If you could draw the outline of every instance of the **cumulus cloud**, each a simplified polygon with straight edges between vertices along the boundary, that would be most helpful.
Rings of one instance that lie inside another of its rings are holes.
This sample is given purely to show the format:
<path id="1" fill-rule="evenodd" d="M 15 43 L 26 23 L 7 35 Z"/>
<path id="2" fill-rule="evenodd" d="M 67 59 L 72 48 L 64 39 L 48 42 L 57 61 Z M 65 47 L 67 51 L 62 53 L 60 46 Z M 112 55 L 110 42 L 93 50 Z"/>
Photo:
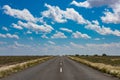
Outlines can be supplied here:
<path id="1" fill-rule="evenodd" d="M 67 38 L 67 36 L 65 36 L 65 34 L 61 32 L 58 32 L 58 31 L 50 38 Z"/>
<path id="2" fill-rule="evenodd" d="M 24 29 L 22 27 L 16 24 L 12 23 L 13 28 L 15 28 L 20 30 Z"/>
<path id="3" fill-rule="evenodd" d="M 118 30 L 112 30 L 108 27 L 101 26 L 103 27 L 100 26 L 98 21 L 92 21 L 92 24 L 90 21 L 85 27 L 85 28 L 95 31 L 100 34 L 103 35 L 111 35 L 120 36 L 120 31 Z"/>
<path id="4" fill-rule="evenodd" d="M 72 33 L 73 31 L 67 28 L 60 28 L 60 30 L 67 32 Z"/>
<path id="5" fill-rule="evenodd" d="M 91 37 L 86 34 L 82 34 L 81 32 L 77 31 L 71 35 L 73 36 L 71 37 L 75 38 L 79 38 L 90 39 Z"/>
<path id="6" fill-rule="evenodd" d="M 49 38 L 45 35 L 47 34 L 43 34 L 41 37 L 45 39 L 47 39 Z"/>
<path id="7" fill-rule="evenodd" d="M 4 13 L 13 17 L 23 20 L 34 22 L 36 22 L 36 20 L 33 15 L 28 11 L 30 10 L 25 9 L 21 10 L 17 9 L 13 9 L 8 5 L 4 5 L 3 7 Z"/>
<path id="8" fill-rule="evenodd" d="M 71 3 L 73 5 L 80 7 L 84 7 L 88 8 L 97 7 L 108 5 L 110 5 L 114 4 L 120 0 L 116 1 L 112 0 L 87 0 L 83 2 L 78 2 L 73 0 Z"/>
<path id="9" fill-rule="evenodd" d="M 42 12 L 43 17 L 46 17 L 51 18 L 55 21 L 61 23 L 66 22 L 66 19 L 62 16 L 64 15 L 62 15 L 64 11 L 60 9 L 60 8 L 56 6 L 52 6 L 47 4 L 44 5 L 49 9 L 47 10 Z"/>
<path id="10" fill-rule="evenodd" d="M 110 23 L 119 24 L 120 22 L 119 18 L 120 20 L 120 7 L 118 6 L 120 3 L 120 1 L 118 0 L 119 1 L 115 1 L 113 2 L 117 2 L 109 6 L 112 8 L 113 12 L 107 11 L 104 12 L 104 16 L 101 17 L 102 21 L 106 23 Z"/>
<path id="11" fill-rule="evenodd" d="M 21 44 L 16 41 L 15 40 L 14 45 L 17 47 L 24 47 L 26 45 L 22 44 Z"/>
<path id="12" fill-rule="evenodd" d="M 19 39 L 19 36 L 14 34 L 13 35 L 8 33 L 7 32 L 6 37 L 11 38 Z"/>
<path id="13" fill-rule="evenodd" d="M 1 34 L 0 32 L 0 37 L 3 38 L 12 38 L 19 39 L 19 36 L 14 34 L 13 35 L 9 33 L 5 34 Z"/>
<path id="14" fill-rule="evenodd" d="M 49 33 L 53 30 L 54 30 L 52 26 L 46 24 L 40 25 L 30 22 L 25 23 L 21 21 L 18 21 L 18 25 L 23 27 L 37 31 L 48 33 Z"/>
<path id="15" fill-rule="evenodd" d="M 105 16 L 102 16 L 101 18 L 103 22 L 108 23 L 116 23 L 114 24 L 120 23 L 120 19 L 119 21 L 120 17 L 118 13 L 114 13 L 107 11 L 109 12 L 104 12 Z"/>
<path id="16" fill-rule="evenodd" d="M 5 38 L 6 38 L 6 35 L 0 33 L 0 37 Z"/>
<path id="17" fill-rule="evenodd" d="M 80 2 L 78 2 L 74 0 L 71 2 L 71 5 L 74 5 L 79 7 L 83 7 L 90 8 L 91 7 L 88 1 Z"/>
<path id="18" fill-rule="evenodd" d="M 19 52 L 20 51 L 20 52 L 25 49 L 27 50 L 27 49 L 29 50 L 32 49 L 30 45 L 22 44 L 17 42 L 17 41 L 14 41 L 14 43 L 10 45 L 7 45 L 6 48 L 11 49 L 12 48 L 13 51 L 17 52 L 17 51 Z M 18 51 L 18 50 L 20 50 Z M 21 50 L 21 51 L 20 51 Z"/>
<path id="19" fill-rule="evenodd" d="M 112 9 L 113 12 L 109 11 L 104 11 L 104 16 L 101 17 L 102 21 L 105 23 L 110 23 L 119 24 L 120 22 L 119 18 L 120 20 L 120 14 L 119 16 L 120 12 L 120 7 L 118 5 L 120 4 L 120 0 L 115 0 L 117 1 L 113 0 L 87 0 L 83 2 L 72 1 L 71 4 L 79 7 L 91 8 L 96 7 L 107 6 Z"/>
<path id="20" fill-rule="evenodd" d="M 66 10 L 65 11 L 60 9 L 58 6 L 53 6 L 46 4 L 44 5 L 49 9 L 47 10 L 42 12 L 42 16 L 45 17 L 53 19 L 55 22 L 63 23 L 67 21 L 67 20 L 71 20 L 75 21 L 80 24 L 85 24 L 86 22 L 86 20 L 81 16 L 83 15 L 81 15 L 76 11 L 72 8 L 66 8 Z"/>
<path id="21" fill-rule="evenodd" d="M 28 30 L 26 33 L 28 34 L 32 34 L 32 32 Z"/>
<path id="22" fill-rule="evenodd" d="M 4 26 L 1 28 L 6 31 L 8 31 L 8 28 Z"/>

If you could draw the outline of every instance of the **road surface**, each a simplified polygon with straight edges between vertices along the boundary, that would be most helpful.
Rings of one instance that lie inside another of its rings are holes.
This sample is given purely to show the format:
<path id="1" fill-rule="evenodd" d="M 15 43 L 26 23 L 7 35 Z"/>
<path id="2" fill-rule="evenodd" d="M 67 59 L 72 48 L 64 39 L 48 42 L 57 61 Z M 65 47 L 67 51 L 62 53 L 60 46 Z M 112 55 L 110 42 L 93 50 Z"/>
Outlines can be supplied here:
<path id="1" fill-rule="evenodd" d="M 76 62 L 71 60 L 66 57 L 57 57 L 55 58 L 38 65 L 25 70 L 17 73 L 15 74 L 13 74 L 5 78 L 1 79 L 0 80 L 120 80 L 120 79 L 118 79 L 109 75 L 108 75 L 104 73 L 102 73 L 87 66 Z"/>

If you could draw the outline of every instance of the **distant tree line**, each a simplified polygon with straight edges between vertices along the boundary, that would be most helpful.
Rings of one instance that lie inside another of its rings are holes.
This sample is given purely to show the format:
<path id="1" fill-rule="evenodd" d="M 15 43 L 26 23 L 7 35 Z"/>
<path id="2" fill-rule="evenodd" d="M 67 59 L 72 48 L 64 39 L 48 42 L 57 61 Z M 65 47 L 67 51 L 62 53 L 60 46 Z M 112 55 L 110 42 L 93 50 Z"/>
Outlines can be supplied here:
<path id="1" fill-rule="evenodd" d="M 107 56 L 107 54 L 103 53 L 102 55 L 95 54 L 92 56 Z M 76 57 L 81 56 L 88 56 L 90 55 L 85 55 L 75 54 Z"/>

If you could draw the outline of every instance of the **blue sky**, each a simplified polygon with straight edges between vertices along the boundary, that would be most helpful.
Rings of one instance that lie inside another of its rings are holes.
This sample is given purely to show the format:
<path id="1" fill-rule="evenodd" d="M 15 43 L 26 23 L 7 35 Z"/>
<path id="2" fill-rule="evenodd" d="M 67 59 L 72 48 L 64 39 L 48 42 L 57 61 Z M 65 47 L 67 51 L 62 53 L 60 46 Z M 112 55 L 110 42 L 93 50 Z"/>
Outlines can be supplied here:
<path id="1" fill-rule="evenodd" d="M 101 54 L 105 53 L 111 55 L 120 55 L 120 19 L 120 6 L 119 8 L 120 1 L 119 0 L 113 1 L 115 0 L 32 0 L 28 1 L 24 0 L 0 0 L 0 55 L 48 55 L 46 54 L 53 55 L 75 54 Z"/>

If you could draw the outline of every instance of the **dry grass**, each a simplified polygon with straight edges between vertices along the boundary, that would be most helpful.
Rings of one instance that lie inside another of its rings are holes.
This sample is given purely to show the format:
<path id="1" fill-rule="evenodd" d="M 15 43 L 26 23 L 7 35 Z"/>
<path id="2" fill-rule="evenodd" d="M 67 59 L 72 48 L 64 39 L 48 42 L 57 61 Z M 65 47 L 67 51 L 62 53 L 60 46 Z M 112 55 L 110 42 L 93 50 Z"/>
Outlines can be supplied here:
<path id="1" fill-rule="evenodd" d="M 0 78 L 2 78 L 11 74 L 25 69 L 35 65 L 43 62 L 52 58 L 53 57 L 44 57 L 37 59 L 28 61 L 21 63 L 19 63 L 7 66 L 0 67 Z"/>
<path id="2" fill-rule="evenodd" d="M 107 73 L 119 78 L 120 78 L 120 66 L 115 66 L 109 65 L 102 63 L 94 63 L 90 61 L 83 59 L 82 59 L 79 57 L 77 57 L 69 56 L 69 58 L 76 61 L 87 65 L 101 71 L 105 73 Z"/>
<path id="3" fill-rule="evenodd" d="M 14 64 L 21 63 L 27 61 L 38 59 L 46 56 L 0 56 L 0 66 L 2 66 L 6 65 L 6 66 Z"/>

